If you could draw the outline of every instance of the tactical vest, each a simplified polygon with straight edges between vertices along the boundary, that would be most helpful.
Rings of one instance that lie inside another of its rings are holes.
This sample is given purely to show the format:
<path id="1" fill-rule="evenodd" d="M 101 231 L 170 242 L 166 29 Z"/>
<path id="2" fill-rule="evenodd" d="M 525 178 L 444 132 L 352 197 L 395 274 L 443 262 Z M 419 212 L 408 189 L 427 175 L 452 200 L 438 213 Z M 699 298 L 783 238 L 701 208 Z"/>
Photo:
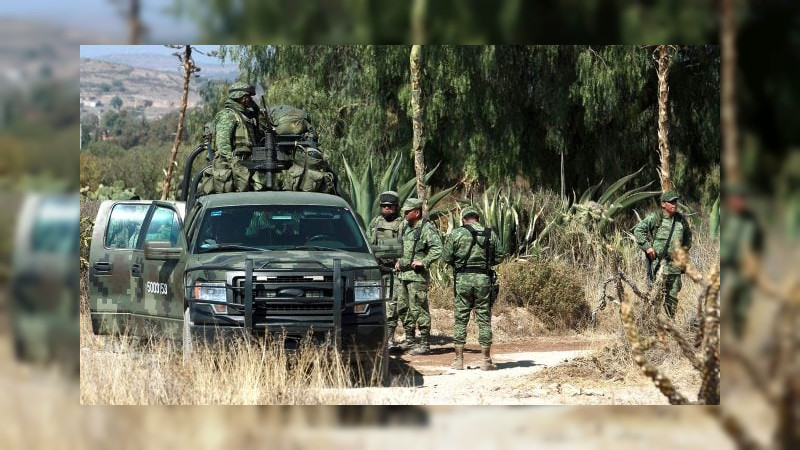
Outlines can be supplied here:
<path id="1" fill-rule="evenodd" d="M 466 229 L 470 234 L 472 238 L 470 245 L 462 259 L 454 264 L 456 273 L 478 273 L 489 274 L 494 258 L 494 249 L 491 236 L 492 232 L 492 228 L 485 228 L 482 230 L 475 230 L 471 225 L 464 225 L 462 228 Z"/>
<path id="2" fill-rule="evenodd" d="M 400 215 L 391 222 L 386 221 L 383 216 L 379 216 L 376 220 L 374 234 L 372 243 L 375 256 L 380 259 L 396 259 L 402 256 L 403 248 L 401 234 L 401 230 L 404 220 Z"/>
<path id="3" fill-rule="evenodd" d="M 244 117 L 241 113 L 229 106 L 225 106 L 215 117 L 213 123 L 213 130 L 210 142 L 215 144 L 216 140 L 216 126 L 220 118 L 223 111 L 227 110 L 231 112 L 237 123 L 231 143 L 232 150 L 235 155 L 249 155 L 252 151 L 252 147 L 256 145 L 253 137 L 258 135 L 257 131 L 258 127 L 257 119 Z"/>
<path id="4" fill-rule="evenodd" d="M 234 153 L 237 154 L 250 154 L 255 144 L 253 136 L 257 135 L 256 131 L 257 127 L 257 119 L 253 118 L 247 118 L 235 110 L 228 108 L 233 112 L 238 124 L 236 128 L 233 145 Z"/>

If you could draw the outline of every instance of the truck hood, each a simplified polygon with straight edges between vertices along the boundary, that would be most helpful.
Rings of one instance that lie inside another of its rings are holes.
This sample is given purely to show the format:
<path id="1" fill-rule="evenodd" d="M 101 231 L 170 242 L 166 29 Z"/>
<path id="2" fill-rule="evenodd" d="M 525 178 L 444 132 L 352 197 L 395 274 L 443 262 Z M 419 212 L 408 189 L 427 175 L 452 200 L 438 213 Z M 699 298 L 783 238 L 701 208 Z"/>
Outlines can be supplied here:
<path id="1" fill-rule="evenodd" d="M 254 260 L 253 269 L 290 269 L 305 270 L 326 269 L 333 270 L 333 259 L 340 259 L 342 269 L 357 267 L 378 267 L 376 259 L 370 253 L 356 253 L 340 251 L 324 251 L 290 250 L 287 251 L 264 251 L 260 252 L 252 251 L 223 252 L 196 254 L 189 256 L 187 263 L 187 269 L 199 269 L 204 268 L 214 270 L 220 270 L 224 268 L 231 270 L 245 270 L 245 260 L 249 258 Z"/>

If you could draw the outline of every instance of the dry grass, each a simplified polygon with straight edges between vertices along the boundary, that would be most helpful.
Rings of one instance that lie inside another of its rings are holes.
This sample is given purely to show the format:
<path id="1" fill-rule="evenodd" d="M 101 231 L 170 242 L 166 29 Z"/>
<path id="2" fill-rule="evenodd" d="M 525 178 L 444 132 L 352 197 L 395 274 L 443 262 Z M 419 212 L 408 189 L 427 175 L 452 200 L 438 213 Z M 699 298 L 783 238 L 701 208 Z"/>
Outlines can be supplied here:
<path id="1" fill-rule="evenodd" d="M 331 390 L 351 387 L 353 383 L 350 365 L 336 353 L 323 347 L 306 345 L 296 352 L 285 352 L 282 346 L 242 339 L 196 347 L 191 357 L 184 362 L 180 350 L 173 341 L 152 339 L 147 342 L 129 337 L 94 336 L 88 328 L 88 317 L 82 316 L 80 399 L 82 404 L 141 405 L 160 404 L 234 404 L 325 404 L 336 403 Z"/>

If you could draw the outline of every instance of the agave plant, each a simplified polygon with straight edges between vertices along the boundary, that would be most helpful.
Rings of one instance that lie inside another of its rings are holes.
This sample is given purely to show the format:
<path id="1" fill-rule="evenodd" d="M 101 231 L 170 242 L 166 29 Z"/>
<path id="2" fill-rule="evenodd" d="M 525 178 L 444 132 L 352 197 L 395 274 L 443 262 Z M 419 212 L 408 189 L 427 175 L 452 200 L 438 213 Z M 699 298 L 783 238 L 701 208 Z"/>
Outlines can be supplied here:
<path id="1" fill-rule="evenodd" d="M 464 207 L 472 207 L 478 211 L 483 225 L 492 228 L 496 232 L 501 244 L 504 254 L 509 255 L 515 253 L 517 244 L 520 240 L 519 232 L 520 226 L 520 216 L 521 192 L 511 195 L 507 194 L 502 188 L 489 187 L 477 201 L 472 202 L 465 200 L 459 202 L 463 207 L 449 213 L 445 233 L 449 234 L 453 229 L 461 225 L 460 214 Z"/>
<path id="2" fill-rule="evenodd" d="M 603 181 L 588 188 L 579 199 L 575 199 L 571 204 L 565 202 L 560 206 L 561 211 L 556 216 L 549 220 L 540 232 L 535 233 L 536 222 L 542 218 L 542 208 L 535 215 L 533 206 L 529 214 L 531 219 L 527 226 L 527 231 L 520 242 L 520 252 L 524 251 L 528 254 L 539 254 L 542 250 L 542 242 L 555 230 L 564 230 L 567 225 L 580 223 L 589 230 L 598 230 L 601 236 L 606 236 L 609 224 L 613 223 L 615 217 L 626 211 L 638 202 L 659 195 L 661 191 L 645 191 L 653 182 L 621 193 L 623 186 L 641 172 L 645 168 L 641 168 L 634 173 L 624 176 L 613 183 L 596 199 L 592 199 L 601 186 Z"/>
<path id="3" fill-rule="evenodd" d="M 417 195 L 416 188 L 416 178 L 413 177 L 399 185 L 399 175 L 402 164 L 401 154 L 399 152 L 387 167 L 377 183 L 373 169 L 372 160 L 368 160 L 360 178 L 356 176 L 355 172 L 343 156 L 344 165 L 347 176 L 347 181 L 344 192 L 359 219 L 365 228 L 371 219 L 379 214 L 378 196 L 382 192 L 392 190 L 397 192 L 400 204 L 413 195 Z M 434 219 L 447 212 L 446 211 L 435 209 L 436 205 L 447 195 L 455 189 L 456 185 L 431 195 L 428 200 L 429 216 Z M 425 175 L 423 181 L 427 184 L 439 166 L 439 163 Z"/>
<path id="4" fill-rule="evenodd" d="M 620 193 L 623 186 L 641 172 L 644 166 L 635 172 L 622 177 L 610 185 L 596 201 L 591 199 L 600 186 L 602 182 L 588 188 L 579 199 L 570 206 L 565 214 L 565 220 L 582 220 L 588 225 L 595 225 L 603 234 L 606 230 L 608 225 L 613 222 L 615 217 L 633 206 L 637 202 L 660 195 L 660 191 L 645 191 L 652 183 Z"/>

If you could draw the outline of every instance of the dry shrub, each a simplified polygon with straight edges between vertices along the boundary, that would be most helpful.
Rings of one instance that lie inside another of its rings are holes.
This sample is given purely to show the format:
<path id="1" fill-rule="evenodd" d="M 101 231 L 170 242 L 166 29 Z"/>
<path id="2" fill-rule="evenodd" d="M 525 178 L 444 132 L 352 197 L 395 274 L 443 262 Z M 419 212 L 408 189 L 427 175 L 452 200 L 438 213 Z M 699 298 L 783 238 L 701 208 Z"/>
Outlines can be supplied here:
<path id="1" fill-rule="evenodd" d="M 616 342 L 605 346 L 599 351 L 585 357 L 578 357 L 553 367 L 544 368 L 536 375 L 536 379 L 545 382 L 558 382 L 566 380 L 573 382 L 579 380 L 585 380 L 594 381 L 599 380 L 622 381 L 630 374 L 635 366 L 624 344 Z"/>
<path id="2" fill-rule="evenodd" d="M 542 258 L 509 262 L 500 266 L 498 271 L 501 288 L 498 302 L 524 307 L 529 310 L 550 330 L 561 330 L 568 329 L 581 330 L 587 325 L 590 315 L 590 306 L 586 303 L 583 286 L 575 271 L 563 263 Z"/>
<path id="3" fill-rule="evenodd" d="M 429 286 L 428 297 L 429 305 L 430 309 L 445 309 L 452 310 L 454 307 L 454 297 L 452 284 L 441 284 L 432 282 Z"/>

